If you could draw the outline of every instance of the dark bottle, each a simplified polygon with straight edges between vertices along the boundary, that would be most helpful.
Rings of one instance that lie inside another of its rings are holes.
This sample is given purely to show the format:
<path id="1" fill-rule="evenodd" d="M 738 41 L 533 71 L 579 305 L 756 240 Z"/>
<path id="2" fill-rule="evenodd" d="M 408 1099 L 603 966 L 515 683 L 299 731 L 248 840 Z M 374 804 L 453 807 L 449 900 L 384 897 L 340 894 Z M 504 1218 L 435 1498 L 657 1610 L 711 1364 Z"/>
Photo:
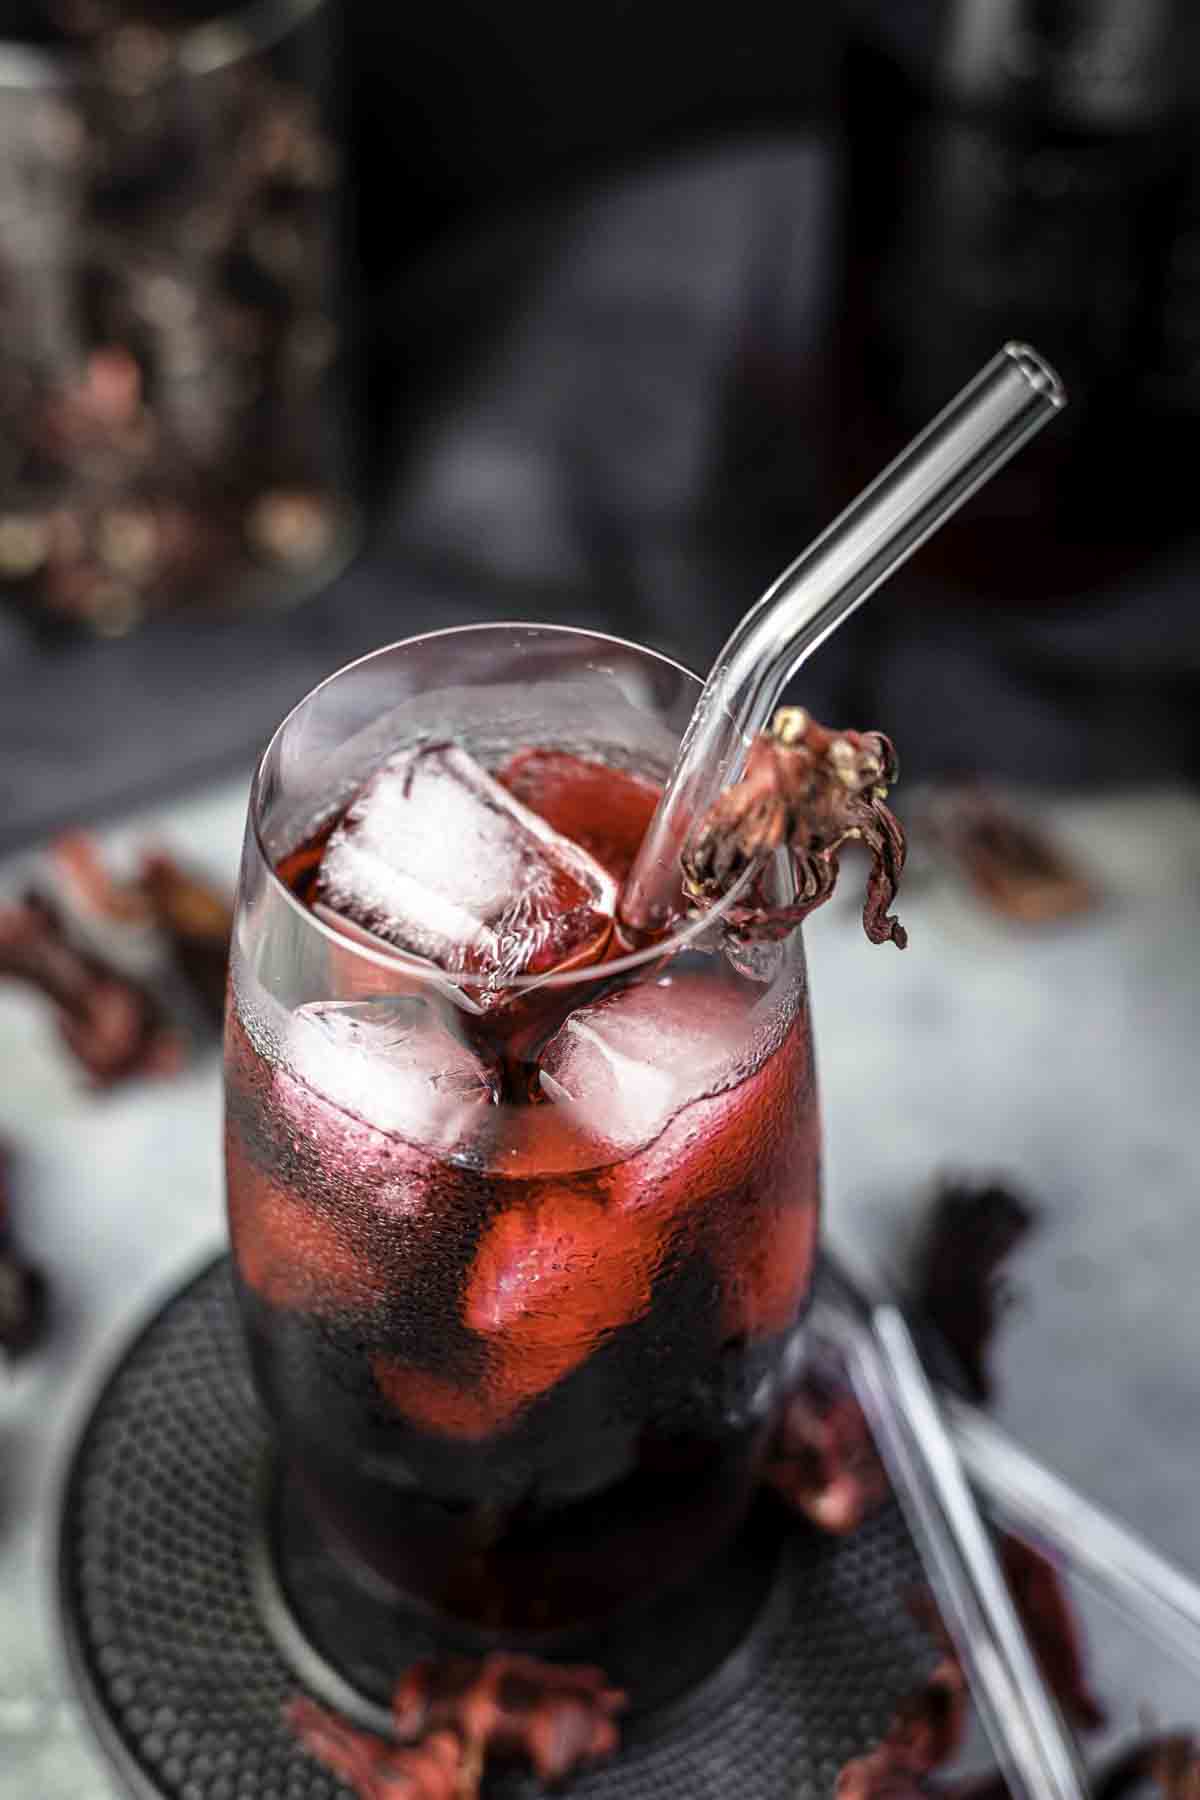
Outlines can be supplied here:
<path id="1" fill-rule="evenodd" d="M 1189 0 L 912 0 L 903 5 L 862 9 L 846 61 L 847 193 L 841 368 L 847 484 L 874 470 L 1009 337 L 1028 338 L 1060 368 L 1073 402 L 1061 421 L 986 489 L 925 555 L 923 574 L 960 592 L 1019 604 L 1071 598 L 1135 563 L 1172 523 L 1184 495 L 1177 469 L 1178 432 L 1161 429 L 1164 395 L 1172 390 L 1162 323 L 1168 271 L 1187 191 L 1188 136 L 1198 24 Z M 1176 281 L 1174 345 L 1199 332 L 1200 271 L 1193 271 L 1191 293 Z"/>

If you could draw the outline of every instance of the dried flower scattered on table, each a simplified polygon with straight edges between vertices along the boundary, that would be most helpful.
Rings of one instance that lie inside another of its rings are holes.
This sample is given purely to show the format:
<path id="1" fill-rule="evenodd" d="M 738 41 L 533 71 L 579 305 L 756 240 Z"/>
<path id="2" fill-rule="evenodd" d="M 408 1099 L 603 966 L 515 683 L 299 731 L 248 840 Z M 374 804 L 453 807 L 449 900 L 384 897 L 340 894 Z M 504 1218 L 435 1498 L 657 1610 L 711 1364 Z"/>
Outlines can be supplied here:
<path id="1" fill-rule="evenodd" d="M 993 1388 L 987 1361 L 997 1326 L 1009 1296 L 1002 1269 L 1014 1250 L 1036 1225 L 1037 1214 L 1028 1201 L 999 1182 L 969 1183 L 954 1182 L 943 1185 L 935 1194 L 914 1255 L 910 1288 L 915 1313 L 931 1324 L 954 1354 L 971 1399 L 986 1403 Z"/>
<path id="2" fill-rule="evenodd" d="M 396 1688 L 392 1704 L 397 1731 L 403 1739 L 450 1727 L 470 1746 L 479 1746 L 486 1757 L 519 1757 L 528 1762 L 543 1781 L 556 1782 L 581 1765 L 609 1757 L 618 1746 L 616 1719 L 626 1704 L 626 1695 L 610 1686 L 602 1670 L 589 1666 L 554 1665 L 518 1654 L 496 1653 L 479 1662 L 468 1659 L 429 1660 L 412 1665 Z"/>
<path id="3" fill-rule="evenodd" d="M 821 1377 L 811 1369 L 787 1404 L 774 1435 L 764 1469 L 765 1481 L 788 1505 L 823 1530 L 840 1536 L 853 1532 L 888 1498 L 889 1486 L 869 1428 L 855 1395 L 845 1383 Z"/>
<path id="4" fill-rule="evenodd" d="M 183 868 L 165 852 L 157 851 L 144 855 L 139 886 L 148 899 L 156 924 L 169 938 L 176 965 L 212 1023 L 219 1026 L 223 1015 L 229 947 L 232 928 L 232 907 L 227 898 L 199 877 Z"/>
<path id="5" fill-rule="evenodd" d="M 26 1263 L 16 1243 L 11 1214 L 11 1157 L 7 1149 L 0 1145 L 0 1353 L 14 1360 L 36 1345 L 42 1335 L 47 1311 L 47 1286 L 41 1271 Z"/>
<path id="6" fill-rule="evenodd" d="M 836 1800 L 899 1800 L 924 1794 L 923 1779 L 952 1758 L 961 1745 L 967 1712 L 968 1690 L 961 1669 L 953 1656 L 942 1656 L 926 1683 L 902 1701 L 881 1743 L 874 1750 L 847 1763 L 839 1775 L 835 1791 Z"/>
<path id="7" fill-rule="evenodd" d="M 1093 1800 L 1132 1800 L 1145 1794 L 1152 1784 L 1163 1800 L 1200 1800 L 1200 1745 L 1191 1733 L 1176 1733 L 1162 1736 L 1149 1735 L 1107 1760 L 1093 1774 L 1089 1785 Z"/>
<path id="8" fill-rule="evenodd" d="M 618 1746 L 617 1718 L 626 1705 L 626 1695 L 610 1686 L 601 1669 L 551 1664 L 518 1654 L 496 1653 L 482 1659 L 431 1659 L 414 1664 L 399 1681 L 391 1704 L 398 1745 L 357 1730 L 305 1698 L 292 1703 L 288 1718 L 310 1752 L 353 1787 L 363 1800 L 473 1800 L 488 1762 L 517 1759 L 526 1762 L 544 1783 L 553 1783 L 612 1754 Z"/>
<path id="9" fill-rule="evenodd" d="M 1022 817 L 981 782 L 952 787 L 939 795 L 929 810 L 930 832 L 954 859 L 974 893 L 992 910 L 1017 923 L 1039 925 L 1072 918 L 1091 910 L 1098 898 L 1094 889 L 1044 827 Z"/>
<path id="10" fill-rule="evenodd" d="M 202 1020 L 208 1030 L 220 1026 L 232 915 L 228 900 L 161 851 L 146 853 L 138 877 L 124 882 L 112 876 L 89 835 L 69 832 L 52 844 L 48 864 L 54 878 L 53 896 L 37 891 L 18 903 L 0 904 L 0 978 L 18 981 L 40 992 L 53 1003 L 62 1038 L 95 1085 L 106 1086 L 130 1076 L 172 1074 L 182 1066 L 187 1050 L 188 1024 Z M 177 986 L 161 981 L 145 967 L 144 948 L 147 935 L 158 940 Z"/>
<path id="11" fill-rule="evenodd" d="M 1000 1560 L 1018 1612 L 1043 1675 L 1067 1720 L 1079 1729 L 1100 1729 L 1108 1716 L 1087 1682 L 1081 1632 L 1058 1570 L 1046 1556 L 1022 1540 L 1005 1533 L 999 1543 Z"/>
<path id="12" fill-rule="evenodd" d="M 184 1060 L 183 1036 L 164 1018 L 155 1000 L 137 981 L 104 965 L 98 958 L 78 948 L 68 937 L 59 913 L 38 896 L 0 907 L 0 979 L 16 980 L 43 994 L 53 1005 L 62 1039 L 95 1085 L 105 1086 L 132 1075 L 161 1075 L 175 1072 Z"/>
<path id="13" fill-rule="evenodd" d="M 401 1747 L 357 1729 L 308 1698 L 298 1698 L 288 1707 L 288 1721 L 308 1752 L 355 1791 L 360 1800 L 465 1800 L 463 1744 L 451 1731 L 436 1732 L 416 1748 Z"/>

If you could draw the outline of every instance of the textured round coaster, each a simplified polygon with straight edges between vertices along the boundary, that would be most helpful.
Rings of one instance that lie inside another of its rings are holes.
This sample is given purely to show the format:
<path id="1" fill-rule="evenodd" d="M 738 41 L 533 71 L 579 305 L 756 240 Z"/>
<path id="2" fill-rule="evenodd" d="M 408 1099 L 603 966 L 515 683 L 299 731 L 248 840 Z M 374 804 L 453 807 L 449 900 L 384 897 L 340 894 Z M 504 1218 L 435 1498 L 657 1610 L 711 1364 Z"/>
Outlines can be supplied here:
<path id="1" fill-rule="evenodd" d="M 268 1444 L 248 1382 L 226 1263 L 222 1259 L 163 1305 L 113 1368 L 81 1436 L 65 1488 L 59 1550 L 60 1597 L 69 1662 L 100 1741 L 132 1795 L 204 1800 L 328 1800 L 345 1791 L 295 1744 L 282 1715 L 287 1700 L 305 1686 L 366 1718 L 378 1697 L 334 1672 L 287 1601 L 267 1550 Z M 921 1572 L 899 1517 L 889 1511 L 843 1543 L 798 1529 L 789 1539 L 779 1570 L 741 1645 L 682 1702 L 636 1724 L 619 1759 L 571 1784 L 578 1800 L 816 1800 L 828 1794 L 840 1764 L 879 1736 L 897 1699 L 929 1666 L 929 1646 L 908 1619 L 903 1600 Z M 505 1774 L 488 1793 L 526 1796 L 538 1791 L 527 1777 Z M 654 1646 L 653 1614 L 642 1641 Z"/>

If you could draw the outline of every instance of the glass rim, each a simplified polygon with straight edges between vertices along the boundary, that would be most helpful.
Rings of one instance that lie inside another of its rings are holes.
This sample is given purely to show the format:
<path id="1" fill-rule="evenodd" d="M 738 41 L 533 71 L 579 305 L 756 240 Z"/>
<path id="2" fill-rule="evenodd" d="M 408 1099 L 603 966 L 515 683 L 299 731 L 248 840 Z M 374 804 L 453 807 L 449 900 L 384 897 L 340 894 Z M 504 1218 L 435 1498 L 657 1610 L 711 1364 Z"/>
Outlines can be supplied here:
<path id="1" fill-rule="evenodd" d="M 225 0 L 212 0 L 204 16 L 182 26 L 176 34 L 179 71 L 189 78 L 203 77 L 257 55 L 272 47 L 296 26 L 328 4 L 328 0 Z M 82 52 L 74 45 L 29 43 L 0 33 L 0 89 L 54 90 L 68 85 L 77 77 Z"/>
<path id="2" fill-rule="evenodd" d="M 445 638 L 516 630 L 579 639 L 628 651 L 666 667 L 695 685 L 698 697 L 704 682 L 685 666 L 665 654 L 611 634 L 567 625 L 517 620 L 499 620 L 449 626 L 390 642 L 346 663 L 318 682 L 291 708 L 273 732 L 256 765 L 248 800 L 248 824 L 254 847 L 269 884 L 301 922 L 344 955 L 348 953 L 374 967 L 412 977 L 415 967 L 434 984 L 468 991 L 494 988 L 489 976 L 465 971 L 445 970 L 410 953 L 391 949 L 380 939 L 378 948 L 332 926 L 307 907 L 280 877 L 262 838 L 261 793 L 269 760 L 288 726 L 323 690 L 359 668 L 389 654 Z M 527 992 L 534 989 L 575 987 L 590 980 L 610 980 L 663 957 L 676 955 L 718 925 L 749 888 L 758 872 L 752 864 L 718 901 L 668 935 L 624 956 L 550 974 L 519 976 L 503 983 L 504 992 Z"/>

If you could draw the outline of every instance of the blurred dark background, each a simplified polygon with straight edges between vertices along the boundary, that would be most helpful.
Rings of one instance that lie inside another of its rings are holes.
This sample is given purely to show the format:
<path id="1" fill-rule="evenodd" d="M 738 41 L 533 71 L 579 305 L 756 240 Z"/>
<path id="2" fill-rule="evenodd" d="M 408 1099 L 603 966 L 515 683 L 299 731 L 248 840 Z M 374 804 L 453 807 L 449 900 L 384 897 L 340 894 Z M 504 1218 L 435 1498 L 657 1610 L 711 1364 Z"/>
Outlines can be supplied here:
<path id="1" fill-rule="evenodd" d="M 1073 407 L 814 660 L 800 684 L 814 710 L 894 734 L 911 774 L 981 772 L 1069 786 L 1194 779 L 1200 771 L 1200 522 L 1193 496 L 1200 427 L 1200 32 L 1192 0 L 854 0 L 803 9 L 751 0 L 732 10 L 615 2 L 593 16 L 537 3 L 496 10 L 458 0 L 428 10 L 329 0 L 332 78 L 345 131 L 349 207 L 337 259 L 365 530 L 357 559 L 295 608 L 188 605 L 102 642 L 17 597 L 0 616 L 0 829 L 7 844 L 223 769 L 237 768 L 311 681 L 375 643 L 466 619 L 523 615 L 616 630 L 704 666 L 765 583 L 1007 337 L 1027 337 L 1060 365 Z"/>

